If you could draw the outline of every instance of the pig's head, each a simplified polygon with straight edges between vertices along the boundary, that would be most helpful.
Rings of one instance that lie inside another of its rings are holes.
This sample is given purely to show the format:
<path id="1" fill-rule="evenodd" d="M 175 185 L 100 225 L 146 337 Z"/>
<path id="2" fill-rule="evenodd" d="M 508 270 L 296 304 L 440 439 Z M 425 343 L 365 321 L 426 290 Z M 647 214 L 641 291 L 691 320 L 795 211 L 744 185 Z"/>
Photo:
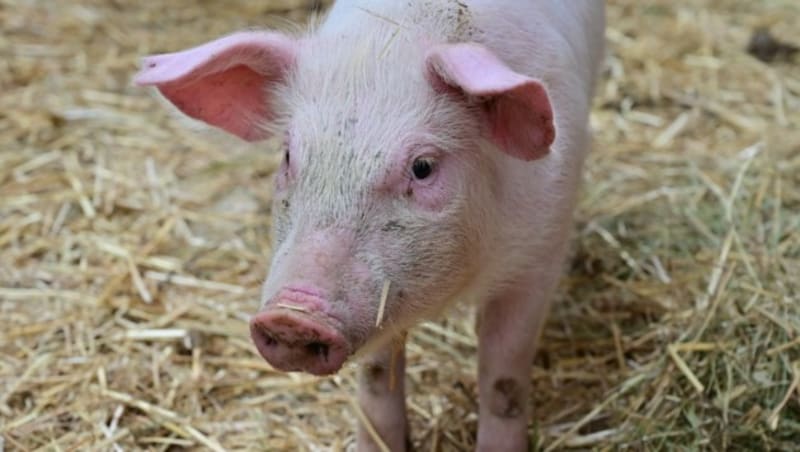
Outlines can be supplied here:
<path id="1" fill-rule="evenodd" d="M 136 83 L 154 86 L 183 113 L 253 142 L 277 134 L 284 137 L 282 163 L 277 174 L 273 213 L 275 250 L 269 277 L 263 287 L 263 308 L 251 320 L 251 335 L 261 355 L 276 368 L 291 371 L 301 370 L 320 375 L 336 372 L 352 354 L 406 328 L 462 292 L 481 271 L 481 264 L 492 245 L 496 209 L 506 187 L 499 169 L 503 159 L 519 159 L 519 164 L 545 156 L 554 138 L 553 116 L 546 92 L 539 82 L 514 72 L 484 47 L 475 43 L 437 44 L 425 37 L 365 40 L 344 36 L 297 39 L 270 32 L 241 32 L 187 51 L 146 58 Z"/>

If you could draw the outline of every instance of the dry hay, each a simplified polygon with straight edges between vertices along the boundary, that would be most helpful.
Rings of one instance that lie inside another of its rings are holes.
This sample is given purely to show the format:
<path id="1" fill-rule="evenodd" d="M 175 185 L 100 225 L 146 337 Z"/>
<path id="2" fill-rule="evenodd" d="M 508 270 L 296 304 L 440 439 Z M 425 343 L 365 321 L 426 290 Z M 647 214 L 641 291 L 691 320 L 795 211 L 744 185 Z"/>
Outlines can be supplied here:
<path id="1" fill-rule="evenodd" d="M 272 153 L 187 131 L 147 94 L 128 83 L 141 54 L 186 47 L 241 27 L 279 23 L 269 15 L 280 9 L 296 20 L 306 16 L 308 2 L 217 2 L 182 0 L 162 2 L 0 0 L 0 450 L 164 450 L 172 448 L 287 450 L 339 450 L 353 444 L 353 368 L 325 379 L 276 373 L 256 355 L 247 335 L 246 318 L 256 309 L 260 282 L 268 268 Z M 800 215 L 800 62 L 795 58 L 764 64 L 744 52 L 753 29 L 767 25 L 778 38 L 800 43 L 800 4 L 793 0 L 729 0 L 688 2 L 612 0 L 609 9 L 610 56 L 593 119 L 597 134 L 596 151 L 588 164 L 576 235 L 576 252 L 532 370 L 535 410 L 531 434 L 543 448 L 790 450 L 800 442 Z M 414 330 L 408 349 L 409 406 L 414 442 L 424 450 L 470 450 L 476 428 L 475 342 L 468 308 Z"/>

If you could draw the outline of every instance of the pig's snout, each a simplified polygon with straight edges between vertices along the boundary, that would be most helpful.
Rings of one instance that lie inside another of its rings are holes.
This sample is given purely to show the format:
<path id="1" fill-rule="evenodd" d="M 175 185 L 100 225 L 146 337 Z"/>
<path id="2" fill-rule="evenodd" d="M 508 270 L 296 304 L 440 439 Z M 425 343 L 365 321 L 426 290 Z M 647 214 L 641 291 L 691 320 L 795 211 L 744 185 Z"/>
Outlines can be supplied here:
<path id="1" fill-rule="evenodd" d="M 304 312 L 281 307 L 275 307 L 262 312 L 253 317 L 250 323 L 251 336 L 261 356 L 274 367 L 284 371 L 303 371 L 317 375 L 326 375 L 334 373 L 339 370 L 349 355 L 349 349 L 346 339 L 333 327 Z"/>

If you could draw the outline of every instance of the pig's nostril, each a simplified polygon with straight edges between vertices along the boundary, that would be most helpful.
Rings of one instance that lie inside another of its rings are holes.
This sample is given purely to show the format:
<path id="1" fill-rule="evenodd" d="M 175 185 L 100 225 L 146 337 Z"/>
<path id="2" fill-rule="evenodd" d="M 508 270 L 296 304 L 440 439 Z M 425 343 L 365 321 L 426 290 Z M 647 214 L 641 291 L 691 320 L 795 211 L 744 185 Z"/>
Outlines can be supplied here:
<path id="1" fill-rule="evenodd" d="M 278 345 L 278 341 L 267 329 L 260 325 L 252 330 L 253 337 L 264 346 L 272 347 L 273 346 Z"/>
<path id="2" fill-rule="evenodd" d="M 323 357 L 323 359 L 327 361 L 328 357 L 329 349 L 329 345 L 319 342 L 313 342 L 305 346 L 306 348 L 311 355 Z"/>

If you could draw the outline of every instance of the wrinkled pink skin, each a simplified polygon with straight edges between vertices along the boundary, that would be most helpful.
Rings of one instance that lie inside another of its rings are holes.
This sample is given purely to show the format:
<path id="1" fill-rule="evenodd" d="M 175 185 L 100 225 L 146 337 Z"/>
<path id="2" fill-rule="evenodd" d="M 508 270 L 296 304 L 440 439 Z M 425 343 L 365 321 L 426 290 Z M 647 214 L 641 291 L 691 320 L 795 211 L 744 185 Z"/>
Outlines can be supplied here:
<path id="1" fill-rule="evenodd" d="M 275 249 L 270 275 L 263 288 L 263 308 L 251 319 L 251 334 L 260 354 L 276 368 L 322 375 L 336 372 L 350 356 L 360 355 L 359 403 L 385 444 L 393 451 L 406 449 L 403 332 L 421 319 L 436 315 L 452 301 L 468 299 L 478 302 L 479 370 L 479 412 L 478 451 L 527 450 L 531 364 L 535 345 L 561 271 L 581 167 L 588 148 L 588 116 L 595 78 L 603 50 L 604 8 L 601 0 L 441 0 L 435 1 L 339 0 L 322 24 L 300 39 L 273 32 L 241 32 L 186 51 L 146 58 L 136 83 L 154 86 L 183 113 L 252 142 L 278 134 L 286 137 L 273 210 Z M 378 450 L 363 425 L 358 432 L 358 450 Z M 384 282 L 390 281 L 383 317 L 377 317 Z M 430 172 L 418 177 L 413 169 L 417 160 L 429 163 Z"/>

